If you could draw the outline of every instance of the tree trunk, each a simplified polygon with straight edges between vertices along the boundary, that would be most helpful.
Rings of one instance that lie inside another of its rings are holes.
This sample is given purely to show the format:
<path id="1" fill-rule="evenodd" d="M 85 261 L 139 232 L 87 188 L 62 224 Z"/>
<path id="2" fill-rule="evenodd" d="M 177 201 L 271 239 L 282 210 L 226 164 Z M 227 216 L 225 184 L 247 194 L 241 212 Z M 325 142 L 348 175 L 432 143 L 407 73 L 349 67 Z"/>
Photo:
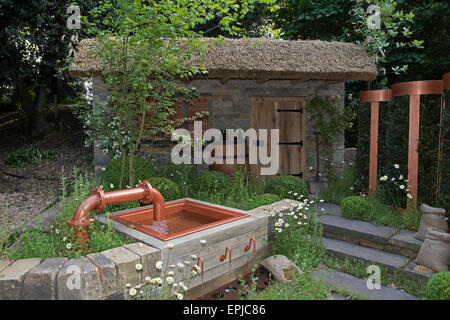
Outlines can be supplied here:
<path id="1" fill-rule="evenodd" d="M 28 89 L 28 84 L 24 79 L 19 79 L 16 83 L 17 92 L 20 98 L 22 103 L 22 107 L 28 118 L 27 128 L 28 133 L 31 133 L 32 136 L 36 136 L 40 135 L 44 133 L 48 130 L 49 126 L 47 121 L 45 117 L 45 112 L 47 88 L 45 85 L 39 85 L 36 100 L 34 101 Z"/>
<path id="2" fill-rule="evenodd" d="M 129 185 L 130 187 L 134 187 L 135 185 L 135 181 L 136 173 L 134 167 L 134 155 L 135 154 L 131 153 L 129 155 Z"/>

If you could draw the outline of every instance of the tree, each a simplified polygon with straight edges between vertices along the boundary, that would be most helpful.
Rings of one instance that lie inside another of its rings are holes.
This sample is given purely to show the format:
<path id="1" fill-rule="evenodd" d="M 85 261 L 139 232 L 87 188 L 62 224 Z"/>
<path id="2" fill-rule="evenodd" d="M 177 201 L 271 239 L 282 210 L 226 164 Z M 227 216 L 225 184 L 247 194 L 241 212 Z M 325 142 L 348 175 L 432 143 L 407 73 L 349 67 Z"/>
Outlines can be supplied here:
<path id="1" fill-rule="evenodd" d="M 154 141 L 162 135 L 171 133 L 185 119 L 174 119 L 174 95 L 190 98 L 195 94 L 195 88 L 188 88 L 178 80 L 190 78 L 197 74 L 206 72 L 202 58 L 208 45 L 194 29 L 219 16 L 218 27 L 232 35 L 240 29 L 234 23 L 251 10 L 257 2 L 269 4 L 274 0 L 221 1 L 217 0 L 167 0 L 153 1 L 131 0 L 105 0 L 91 12 L 92 18 L 90 34 L 96 37 L 91 51 L 101 62 L 104 67 L 102 74 L 110 91 L 110 98 L 107 106 L 100 106 L 95 110 L 88 108 L 81 111 L 81 117 L 85 119 L 85 125 L 91 142 L 97 141 L 98 146 L 106 153 L 114 157 L 121 157 L 122 163 L 120 183 L 121 188 L 127 158 L 128 158 L 129 186 L 135 186 L 135 175 L 141 168 L 134 168 L 134 159 L 143 136 Z M 100 26 L 98 19 L 103 16 Z"/>
<path id="2" fill-rule="evenodd" d="M 0 48 L 0 86 L 14 88 L 20 100 L 22 108 L 28 118 L 28 132 L 35 136 L 40 135 L 48 129 L 48 123 L 45 116 L 45 108 L 50 94 L 58 94 L 61 90 L 61 79 L 64 83 L 69 75 L 65 74 L 58 74 L 58 69 L 65 65 L 65 57 L 69 54 L 68 38 L 62 38 L 69 33 L 65 22 L 69 16 L 66 11 L 71 2 L 67 0 L 50 1 L 46 0 L 0 0 L 0 40 L 2 44 Z M 92 1 L 80 1 L 81 8 L 86 9 L 92 7 Z"/>

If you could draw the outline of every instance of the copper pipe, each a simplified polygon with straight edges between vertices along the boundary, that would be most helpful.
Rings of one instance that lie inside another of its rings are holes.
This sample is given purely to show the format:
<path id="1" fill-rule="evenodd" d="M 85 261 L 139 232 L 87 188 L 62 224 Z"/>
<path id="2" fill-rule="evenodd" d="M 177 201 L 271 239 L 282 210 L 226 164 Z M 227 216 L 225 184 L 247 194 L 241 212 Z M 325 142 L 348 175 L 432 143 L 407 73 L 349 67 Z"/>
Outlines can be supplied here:
<path id="1" fill-rule="evenodd" d="M 231 249 L 228 245 L 225 250 L 225 254 L 224 254 L 220 256 L 220 260 L 222 263 L 225 259 L 227 255 L 227 254 L 229 250 L 229 264 L 231 267 Z"/>
<path id="2" fill-rule="evenodd" d="M 256 254 L 256 243 L 254 238 L 250 238 L 249 245 L 245 246 L 244 251 L 246 252 L 250 250 L 252 242 L 253 242 L 253 256 L 257 255 Z"/>
<path id="3" fill-rule="evenodd" d="M 136 188 L 127 189 L 108 192 L 105 193 L 101 188 L 96 188 L 92 191 L 92 195 L 85 199 L 77 208 L 72 218 L 67 220 L 67 225 L 75 230 L 74 231 L 75 241 L 83 247 L 87 245 L 88 241 L 88 227 L 95 221 L 88 218 L 90 212 L 94 210 L 98 213 L 103 212 L 107 205 L 139 200 L 141 203 L 146 204 L 153 202 L 154 211 L 154 221 L 161 221 L 166 219 L 164 202 L 164 198 L 158 190 L 154 188 L 146 181 L 142 181 Z"/>
<path id="4" fill-rule="evenodd" d="M 392 85 L 392 95 L 393 97 L 409 95 L 409 105 L 410 109 L 409 118 L 409 130 L 408 163 L 408 183 L 411 189 L 411 194 L 413 199 L 407 202 L 407 207 L 417 208 L 418 176 L 418 148 L 419 138 L 420 116 L 420 99 L 421 95 L 436 94 L 442 95 L 443 91 L 443 80 L 428 80 L 426 81 L 415 81 L 399 83 Z"/>
<path id="5" fill-rule="evenodd" d="M 197 260 L 196 264 L 198 267 L 200 261 L 201 263 L 201 268 L 200 266 L 201 272 L 201 278 L 203 281 L 204 273 L 204 263 L 202 257 L 198 257 Z M 197 268 L 193 267 L 193 270 L 198 271 Z"/>
<path id="6" fill-rule="evenodd" d="M 369 194 L 374 197 L 376 193 L 377 173 L 378 151 L 378 135 L 379 113 L 379 102 L 383 102 L 392 100 L 392 90 L 372 90 L 368 91 L 364 91 L 360 93 L 360 102 L 371 102 L 371 114 L 370 149 L 369 176 Z"/>

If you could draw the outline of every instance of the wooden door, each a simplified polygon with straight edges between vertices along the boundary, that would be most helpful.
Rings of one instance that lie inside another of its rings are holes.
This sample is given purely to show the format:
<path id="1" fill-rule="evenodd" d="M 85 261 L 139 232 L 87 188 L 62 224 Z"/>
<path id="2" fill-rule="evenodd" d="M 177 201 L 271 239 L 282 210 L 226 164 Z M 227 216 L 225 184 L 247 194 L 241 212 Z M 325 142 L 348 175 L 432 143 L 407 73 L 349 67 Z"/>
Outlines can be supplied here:
<path id="1" fill-rule="evenodd" d="M 279 129 L 279 156 L 280 164 L 278 172 L 279 175 L 293 175 L 303 177 L 305 162 L 305 149 L 304 145 L 305 129 L 305 98 L 301 97 L 252 97 L 251 102 L 251 127 L 255 129 Z M 267 142 L 263 141 L 259 141 L 259 143 L 267 143 L 268 153 L 270 157 L 270 134 L 269 132 Z M 252 172 L 259 174 L 259 164 L 252 166 Z"/>

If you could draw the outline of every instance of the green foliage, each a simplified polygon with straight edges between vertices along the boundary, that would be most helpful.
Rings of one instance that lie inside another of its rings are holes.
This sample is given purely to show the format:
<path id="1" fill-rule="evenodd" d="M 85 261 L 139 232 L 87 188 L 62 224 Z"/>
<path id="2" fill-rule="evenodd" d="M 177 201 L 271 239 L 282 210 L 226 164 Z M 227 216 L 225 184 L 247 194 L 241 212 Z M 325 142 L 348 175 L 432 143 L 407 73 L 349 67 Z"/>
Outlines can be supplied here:
<path id="1" fill-rule="evenodd" d="M 120 186 L 120 181 L 121 163 L 122 159 L 118 158 L 119 159 L 113 159 L 107 166 L 102 174 L 101 184 L 106 192 L 115 189 L 121 189 L 126 186 Z M 137 167 L 143 167 L 140 171 L 136 173 L 136 177 L 137 181 L 141 181 L 148 180 L 152 177 L 156 176 L 156 171 L 150 162 L 137 156 L 134 160 Z M 129 171 L 128 165 L 124 170 L 124 175 L 127 176 Z M 127 157 L 124 161 L 128 162 L 129 158 Z M 129 187 L 135 187 L 134 185 Z"/>
<path id="2" fill-rule="evenodd" d="M 232 0 L 224 2 L 219 0 L 204 1 L 200 0 L 153 1 L 150 6 L 143 0 L 126 1 L 104 0 L 90 14 L 93 22 L 86 19 L 82 22 L 88 26 L 89 34 L 96 39 L 90 49 L 90 54 L 99 60 L 103 66 L 102 74 L 110 92 L 108 106 L 99 105 L 95 110 L 83 108 L 77 113 L 84 122 L 88 136 L 87 144 L 95 142 L 102 150 L 113 157 L 130 157 L 128 163 L 122 162 L 122 166 L 129 166 L 128 176 L 130 185 L 135 185 L 135 174 L 140 170 L 134 166 L 134 156 L 138 150 L 142 137 L 154 141 L 170 134 L 186 120 L 195 120 L 204 114 L 198 113 L 187 119 L 177 119 L 174 105 L 176 95 L 187 100 L 197 95 L 194 88 L 185 86 L 180 80 L 207 73 L 202 57 L 205 53 L 208 45 L 220 44 L 218 40 L 207 44 L 195 30 L 196 26 L 219 17 L 217 27 L 233 34 L 240 29 L 236 20 L 241 19 L 258 3 L 271 4 L 274 0 Z M 122 183 L 123 174 L 120 178 Z"/>
<path id="3" fill-rule="evenodd" d="M 153 177 L 148 180 L 151 185 L 159 191 L 163 196 L 165 201 L 170 201 L 175 200 L 180 198 L 180 191 L 178 185 L 174 182 L 169 179 L 162 177 Z"/>
<path id="4" fill-rule="evenodd" d="M 225 197 L 229 190 L 231 185 L 232 180 L 225 173 L 217 171 L 207 171 L 200 174 L 196 182 L 196 191 L 200 193 L 202 192 L 219 194 L 220 197 Z"/>
<path id="5" fill-rule="evenodd" d="M 326 192 L 322 196 L 324 201 L 333 203 L 340 204 L 344 198 L 355 195 L 355 170 L 354 165 L 344 167 L 341 175 L 335 175 L 329 178 L 328 183 L 328 188 Z"/>
<path id="6" fill-rule="evenodd" d="M 73 216 L 75 209 L 85 198 L 89 196 L 92 189 L 95 185 L 92 178 L 87 174 L 83 175 L 79 175 L 75 172 L 76 179 L 71 186 L 70 191 L 71 196 L 69 198 L 67 186 L 63 175 L 61 180 L 62 188 L 62 194 L 60 197 L 59 214 L 53 222 L 50 232 L 46 232 L 40 228 L 32 231 L 28 230 L 25 225 L 21 227 L 22 231 L 15 236 L 14 245 L 8 244 L 5 250 L 9 258 L 14 260 L 32 258 L 40 258 L 44 260 L 48 258 L 57 257 L 78 258 L 87 254 L 106 250 L 132 242 L 132 240 L 114 231 L 111 225 L 103 225 L 96 221 L 89 229 L 90 248 L 77 248 L 77 244 L 74 242 L 73 231 L 66 223 L 67 219 Z"/>
<path id="7" fill-rule="evenodd" d="M 365 198 L 355 196 L 351 196 L 342 200 L 341 205 L 341 212 L 342 216 L 351 219 L 366 220 L 370 213 L 370 208 L 369 201 Z"/>
<path id="8" fill-rule="evenodd" d="M 273 253 L 285 255 L 292 261 L 304 272 L 309 272 L 320 264 L 326 253 L 321 240 L 322 232 L 322 227 L 316 215 L 305 215 L 311 210 L 309 202 L 305 202 L 295 206 L 291 206 L 289 209 L 279 212 L 276 211 L 272 213 L 271 221 L 274 229 L 274 239 L 272 243 Z"/>
<path id="9" fill-rule="evenodd" d="M 59 155 L 57 151 L 51 151 L 43 150 L 37 147 L 32 144 L 21 148 L 11 153 L 7 158 L 6 163 L 14 167 L 21 167 L 25 166 L 29 164 L 38 164 L 44 161 L 56 159 Z"/>
<path id="10" fill-rule="evenodd" d="M 258 195 L 254 201 L 253 206 L 255 207 L 259 207 L 265 205 L 271 204 L 273 203 L 281 200 L 279 196 L 274 194 L 266 193 L 267 194 Z"/>
<path id="11" fill-rule="evenodd" d="M 354 117 L 352 110 L 341 105 L 338 98 L 314 96 L 308 100 L 306 108 L 310 118 L 315 122 L 316 131 L 320 132 L 319 139 L 319 144 L 322 148 L 322 152 L 327 160 L 326 161 L 328 176 L 334 176 L 333 164 L 333 160 L 332 156 L 333 152 L 333 143 L 337 134 L 341 133 L 346 129 L 352 126 L 352 121 Z"/>
<path id="12" fill-rule="evenodd" d="M 176 165 L 170 162 L 168 165 L 158 169 L 156 174 L 159 176 L 168 178 L 177 184 L 180 190 L 180 197 L 192 197 L 194 187 L 196 183 L 198 174 L 197 169 L 195 165 L 190 165 L 182 164 Z"/>
<path id="13" fill-rule="evenodd" d="M 280 175 L 272 178 L 267 182 L 264 188 L 264 193 L 271 193 L 277 195 L 282 198 L 294 199 L 297 200 L 299 195 L 306 197 L 308 197 L 309 193 L 308 187 L 305 181 L 293 176 L 289 175 Z"/>
<path id="14" fill-rule="evenodd" d="M 425 295 L 426 299 L 431 300 L 450 300 L 450 270 L 445 272 L 439 272 L 432 276 L 432 277 L 428 282 L 425 291 Z"/>

